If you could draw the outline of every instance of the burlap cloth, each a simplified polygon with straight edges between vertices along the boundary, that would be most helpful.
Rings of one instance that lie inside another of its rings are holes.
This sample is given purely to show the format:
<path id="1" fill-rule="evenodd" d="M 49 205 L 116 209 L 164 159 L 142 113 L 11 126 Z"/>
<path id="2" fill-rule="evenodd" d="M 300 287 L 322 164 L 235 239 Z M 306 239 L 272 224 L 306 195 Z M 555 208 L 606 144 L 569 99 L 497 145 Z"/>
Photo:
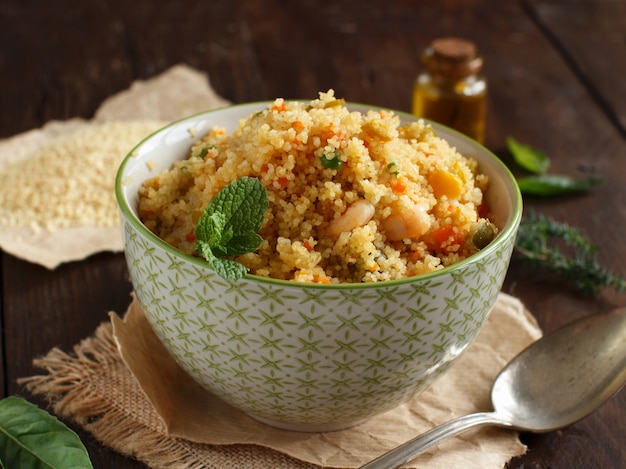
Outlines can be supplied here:
<path id="1" fill-rule="evenodd" d="M 259 423 L 221 401 L 202 389 L 176 365 L 155 336 L 138 304 L 134 298 L 122 319 L 111 312 L 111 322 L 100 325 L 93 336 L 76 345 L 71 354 L 55 348 L 34 364 L 48 373 L 20 380 L 32 394 L 44 397 L 58 416 L 75 422 L 104 444 L 123 454 L 134 457 L 155 468 L 232 468 L 249 469 L 272 468 L 309 469 L 322 467 L 354 468 L 435 425 L 468 413 L 490 409 L 490 386 L 498 371 L 515 355 L 542 334 L 535 320 L 517 299 L 501 293 L 484 327 L 459 361 L 427 390 L 406 404 L 353 428 L 330 433 L 305 433 L 280 430 Z M 525 449 L 515 432 L 494 428 L 480 428 L 451 439 L 424 453 L 403 467 L 428 469 L 449 468 L 481 469 L 501 468 L 513 457 L 524 453 Z"/>

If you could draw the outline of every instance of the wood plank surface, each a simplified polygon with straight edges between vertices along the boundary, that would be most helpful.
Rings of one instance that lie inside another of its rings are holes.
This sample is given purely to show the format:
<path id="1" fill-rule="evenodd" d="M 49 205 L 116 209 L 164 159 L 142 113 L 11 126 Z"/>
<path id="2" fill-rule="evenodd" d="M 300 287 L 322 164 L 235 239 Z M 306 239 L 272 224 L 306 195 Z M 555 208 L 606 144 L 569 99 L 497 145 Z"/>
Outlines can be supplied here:
<path id="1" fill-rule="evenodd" d="M 525 198 L 525 206 L 583 229 L 599 248 L 598 261 L 620 275 L 625 275 L 626 245 L 622 239 L 626 228 L 626 104 L 625 3 L 617 0 L 523 0 L 503 3 L 490 0 L 410 0 L 318 2 L 314 1 L 242 0 L 126 2 L 121 0 L 40 2 L 33 0 L 4 0 L 0 5 L 0 139 L 38 127 L 52 119 L 89 118 L 105 98 L 130 86 L 133 80 L 149 78 L 180 62 L 207 72 L 213 87 L 224 97 L 235 103 L 283 97 L 309 99 L 329 87 L 348 100 L 409 111 L 413 81 L 420 70 L 419 54 L 433 37 L 454 34 L 474 39 L 483 55 L 490 88 L 486 146 L 510 163 L 505 141 L 508 135 L 540 149 L 552 158 L 551 172 L 578 177 L 594 175 L 604 178 L 604 184 L 585 195 L 549 199 Z M 49 271 L 6 254 L 1 255 L 2 373 L 3 395 L 24 394 L 15 380 L 33 374 L 32 359 L 57 346 L 67 351 L 94 331 L 111 310 L 124 311 L 131 289 L 123 255 L 105 253 Z M 543 435 L 523 435 L 530 452 L 508 464 L 510 469 L 549 468 L 626 467 L 626 395 L 623 391 L 594 415 L 564 430 Z M 626 302 L 626 295 L 608 290 L 595 297 L 584 297 L 526 269 L 514 259 L 503 290 L 522 299 L 546 331 L 586 314 L 601 312 Z M 101 446 L 79 429 L 96 468 L 138 468 L 143 466 Z"/>
<path id="2" fill-rule="evenodd" d="M 626 2 L 619 0 L 585 0 L 581 1 L 561 0 L 529 0 L 530 4 L 529 11 L 539 27 L 559 51 L 591 95 L 609 118 L 620 130 L 623 136 L 626 136 L 626 102 L 622 99 L 626 94 L 626 82 L 623 78 L 626 73 Z"/>

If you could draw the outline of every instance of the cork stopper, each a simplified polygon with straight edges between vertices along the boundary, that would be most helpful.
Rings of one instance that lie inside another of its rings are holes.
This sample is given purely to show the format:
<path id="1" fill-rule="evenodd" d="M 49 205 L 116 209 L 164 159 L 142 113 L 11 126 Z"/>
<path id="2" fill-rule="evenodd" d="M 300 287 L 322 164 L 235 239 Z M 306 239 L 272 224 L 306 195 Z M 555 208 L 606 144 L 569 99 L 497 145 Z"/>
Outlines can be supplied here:
<path id="1" fill-rule="evenodd" d="M 430 45 L 426 50 L 422 58 L 427 69 L 431 74 L 445 79 L 456 80 L 462 79 L 479 72 L 482 68 L 483 62 L 482 57 L 478 55 L 477 49 L 474 43 L 465 39 L 454 37 L 446 37 L 433 40 Z"/>

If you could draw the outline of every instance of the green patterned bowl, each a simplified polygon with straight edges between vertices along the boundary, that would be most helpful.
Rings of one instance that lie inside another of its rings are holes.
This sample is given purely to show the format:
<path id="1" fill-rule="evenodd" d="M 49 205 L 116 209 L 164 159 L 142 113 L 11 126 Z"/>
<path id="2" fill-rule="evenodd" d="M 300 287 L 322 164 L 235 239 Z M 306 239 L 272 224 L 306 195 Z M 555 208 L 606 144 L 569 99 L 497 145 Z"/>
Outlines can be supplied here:
<path id="1" fill-rule="evenodd" d="M 153 329 L 182 368 L 215 395 L 258 420 L 281 428 L 304 431 L 329 431 L 348 427 L 398 406 L 419 393 L 452 365 L 478 333 L 495 301 L 507 271 L 522 210 L 521 196 L 512 175 L 492 153 L 463 135 L 433 123 L 438 133 L 464 154 L 477 160 L 482 171 L 491 178 L 487 197 L 500 230 L 496 239 L 479 253 L 455 265 L 433 273 L 400 280 L 370 284 L 317 285 L 267 279 L 250 275 L 239 281 L 227 281 L 212 272 L 203 261 L 184 254 L 159 239 L 140 222 L 137 215 L 138 189 L 141 182 L 185 156 L 195 138 L 219 124 L 229 132 L 246 116 L 271 103 L 252 103 L 201 113 L 173 123 L 142 141 L 123 161 L 116 180 L 116 193 L 122 216 L 126 258 L 135 292 Z M 362 111 L 371 107 L 348 105 L 353 109 Z M 403 120 L 415 120 L 412 116 L 398 113 Z"/>

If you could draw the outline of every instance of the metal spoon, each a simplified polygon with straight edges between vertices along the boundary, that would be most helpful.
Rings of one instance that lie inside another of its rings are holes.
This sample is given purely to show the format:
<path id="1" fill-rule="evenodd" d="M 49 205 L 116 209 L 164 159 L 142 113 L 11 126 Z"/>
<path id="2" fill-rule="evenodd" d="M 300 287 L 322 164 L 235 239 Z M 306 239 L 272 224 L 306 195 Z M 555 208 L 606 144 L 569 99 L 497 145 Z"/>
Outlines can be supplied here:
<path id="1" fill-rule="evenodd" d="M 492 425 L 531 432 L 547 432 L 567 426 L 585 417 L 594 411 L 620 390 L 626 381 L 626 308 L 618 308 L 606 314 L 589 316 L 564 326 L 536 341 L 518 355 L 500 372 L 492 387 L 491 398 L 494 411 L 474 413 L 443 424 L 401 445 L 364 465 L 359 469 L 395 469 L 421 452 L 440 443 L 443 439 L 478 426 Z"/>

